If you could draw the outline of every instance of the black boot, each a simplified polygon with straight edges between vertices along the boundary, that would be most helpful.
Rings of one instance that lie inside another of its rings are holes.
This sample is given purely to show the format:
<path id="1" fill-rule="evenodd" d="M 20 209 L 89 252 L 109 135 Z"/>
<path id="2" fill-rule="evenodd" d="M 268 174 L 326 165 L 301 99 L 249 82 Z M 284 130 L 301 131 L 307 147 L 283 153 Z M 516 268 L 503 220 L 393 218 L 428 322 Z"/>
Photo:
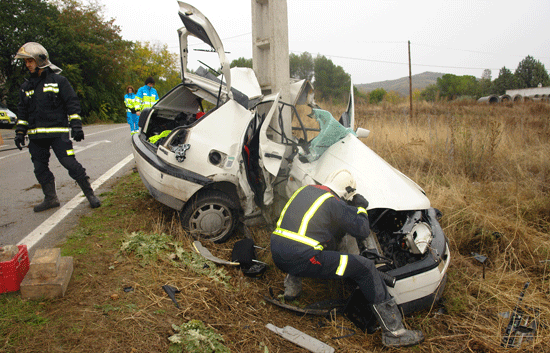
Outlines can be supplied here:
<path id="1" fill-rule="evenodd" d="M 394 298 L 381 303 L 372 305 L 372 310 L 376 317 L 382 329 L 382 342 L 385 347 L 403 347 L 412 346 L 420 343 L 425 339 L 421 331 L 408 330 L 404 328 L 402 321 L 402 317 Z"/>
<path id="2" fill-rule="evenodd" d="M 99 199 L 95 196 L 92 188 L 89 182 L 89 178 L 88 177 L 84 177 L 84 178 L 77 180 L 76 181 L 82 190 L 84 194 L 88 200 L 90 204 L 91 208 L 95 208 L 100 207 L 101 204 Z"/>
<path id="3" fill-rule="evenodd" d="M 42 190 L 45 196 L 44 201 L 34 207 L 34 212 L 41 212 L 51 208 L 58 207 L 61 205 L 56 194 L 55 180 L 42 185 Z"/>

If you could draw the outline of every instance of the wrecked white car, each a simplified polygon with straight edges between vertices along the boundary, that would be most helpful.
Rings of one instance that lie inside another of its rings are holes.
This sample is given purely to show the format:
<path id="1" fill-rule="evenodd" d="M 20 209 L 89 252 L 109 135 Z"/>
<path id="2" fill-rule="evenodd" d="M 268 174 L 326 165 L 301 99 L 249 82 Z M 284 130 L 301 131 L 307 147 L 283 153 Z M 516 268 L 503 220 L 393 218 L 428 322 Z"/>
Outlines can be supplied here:
<path id="1" fill-rule="evenodd" d="M 153 107 L 142 112 L 139 123 L 141 133 L 131 136 L 138 171 L 149 192 L 158 201 L 180 212 L 182 227 L 195 236 L 218 242 L 226 241 L 234 232 L 238 223 L 248 224 L 263 218 L 275 220 L 287 199 L 300 187 L 307 184 L 322 183 L 333 170 L 344 168 L 352 172 L 357 182 L 357 191 L 369 201 L 368 211 L 372 229 L 368 242 L 371 252 L 392 260 L 379 268 L 397 279 L 395 287 L 389 289 L 405 313 L 428 307 L 442 294 L 450 258 L 450 254 L 445 236 L 438 222 L 439 212 L 433 208 L 422 189 L 411 180 L 388 164 L 358 139 L 368 135 L 368 131 L 360 128 L 354 131 L 353 96 L 339 122 L 324 110 L 309 108 L 309 115 L 297 113 L 309 104 L 313 105 L 313 88 L 307 80 L 291 84 L 290 102 L 281 102 L 278 94 L 263 96 L 255 75 L 251 69 L 234 68 L 230 70 L 221 41 L 209 21 L 191 5 L 179 2 L 179 14 L 185 26 L 178 31 L 181 46 L 183 81 L 158 101 Z M 222 74 L 220 79 L 205 69 L 192 73 L 187 72 L 187 40 L 190 35 L 199 38 L 218 53 Z"/>

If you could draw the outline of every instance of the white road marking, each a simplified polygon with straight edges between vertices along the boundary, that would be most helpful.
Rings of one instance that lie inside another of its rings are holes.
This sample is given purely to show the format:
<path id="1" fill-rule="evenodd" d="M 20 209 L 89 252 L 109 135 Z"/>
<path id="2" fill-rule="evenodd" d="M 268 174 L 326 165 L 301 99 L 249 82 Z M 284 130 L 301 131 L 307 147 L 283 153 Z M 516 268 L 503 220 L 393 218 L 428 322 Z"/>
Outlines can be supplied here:
<path id="1" fill-rule="evenodd" d="M 87 199 L 84 196 L 82 192 L 81 192 L 47 219 L 18 243 L 18 245 L 26 245 L 29 250 L 34 246 L 52 229 L 59 223 L 74 209 L 82 202 Z M 121 169 L 126 166 L 129 162 L 133 160 L 133 154 L 130 154 L 124 159 L 92 183 L 91 185 L 94 191 Z"/>
<path id="2" fill-rule="evenodd" d="M 83 147 L 79 147 L 75 146 L 73 147 L 74 151 L 75 154 L 83 151 L 89 148 L 94 147 L 99 144 L 102 143 L 110 143 L 112 142 L 108 140 L 105 140 L 101 141 L 97 141 L 92 143 L 88 145 Z"/>
<path id="3" fill-rule="evenodd" d="M 10 157 L 26 153 L 30 153 L 25 149 L 29 146 L 25 146 L 23 151 L 18 151 L 14 153 L 1 157 L 0 156 L 0 160 Z M 87 136 L 92 136 L 97 134 L 104 133 L 104 131 L 99 131 L 97 132 L 84 135 Z M 112 131 L 124 128 L 128 130 L 128 126 L 122 126 L 124 127 L 119 127 L 112 129 Z M 89 147 L 87 146 L 80 150 L 84 150 L 90 147 L 97 145 L 97 143 L 91 143 Z M 105 141 L 100 141 L 103 142 L 109 142 L 111 141 L 103 140 Z M 75 152 L 79 151 L 77 147 L 77 149 Z M 25 142 L 28 144 L 28 141 Z M 73 144 L 75 143 L 74 141 Z"/>

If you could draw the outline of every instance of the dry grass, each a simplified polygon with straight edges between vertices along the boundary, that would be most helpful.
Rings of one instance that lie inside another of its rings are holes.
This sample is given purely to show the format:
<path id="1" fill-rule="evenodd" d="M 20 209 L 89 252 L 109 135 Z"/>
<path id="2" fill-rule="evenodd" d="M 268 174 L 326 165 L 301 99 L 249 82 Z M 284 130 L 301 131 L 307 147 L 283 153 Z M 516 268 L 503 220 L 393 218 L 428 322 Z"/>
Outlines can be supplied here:
<path id="1" fill-rule="evenodd" d="M 542 261 L 550 259 L 550 160 L 550 107 L 537 104 L 486 106 L 459 104 L 415 105 L 415 121 L 408 121 L 408 105 L 358 105 L 356 115 L 358 125 L 373 131 L 365 143 L 424 188 L 433 205 L 443 212 L 442 225 L 451 245 L 452 259 L 443 305 L 405 318 L 406 326 L 423 330 L 427 341 L 411 349 L 383 349 L 379 334 L 369 335 L 362 333 L 340 315 L 330 318 L 298 316 L 263 301 L 270 287 L 277 293 L 282 291 L 283 273 L 276 269 L 267 250 L 259 252 L 259 258 L 270 265 L 266 275 L 260 280 L 247 278 L 236 268 L 224 269 L 231 278 L 224 283 L 199 275 L 179 260 L 175 262 L 164 256 L 144 266 L 139 258 L 118 252 L 122 241 L 129 233 L 140 231 L 152 234 L 166 233 L 181 241 L 184 249 L 190 249 L 191 240 L 181 230 L 176 213 L 151 199 L 135 173 L 127 177 L 108 195 L 103 195 L 104 205 L 84 220 L 63 248 L 64 255 L 75 256 L 75 270 L 66 297 L 52 301 L 20 302 L 15 294 L 1 296 L 0 307 L 22 307 L 15 323 L 8 313 L 0 317 L 0 352 L 167 352 L 172 323 L 178 325 L 193 319 L 201 320 L 222 335 L 231 352 L 306 352 L 264 328 L 268 322 L 280 327 L 290 325 L 329 344 L 341 352 L 550 352 L 550 263 Z M 524 297 L 522 308 L 528 312 L 540 310 L 540 323 L 536 338 L 519 349 L 500 348 L 502 334 L 508 321 L 497 314 L 514 309 L 523 286 L 529 280 L 531 284 Z M 307 280 L 301 304 L 328 298 L 345 298 L 345 288 L 340 282 Z M 218 257 L 229 260 L 233 243 L 244 236 L 240 233 L 226 244 L 204 244 Z M 271 227 L 251 229 L 257 245 L 268 247 Z M 166 283 L 181 290 L 176 296 L 181 308 L 177 309 L 160 287 Z M 484 279 L 481 265 L 472 258 L 472 251 L 488 256 Z M 338 117 L 344 107 L 323 107 Z M 333 339 L 347 334 L 355 329 L 355 336 Z M 124 292 L 125 287 L 133 287 L 133 292 Z"/>

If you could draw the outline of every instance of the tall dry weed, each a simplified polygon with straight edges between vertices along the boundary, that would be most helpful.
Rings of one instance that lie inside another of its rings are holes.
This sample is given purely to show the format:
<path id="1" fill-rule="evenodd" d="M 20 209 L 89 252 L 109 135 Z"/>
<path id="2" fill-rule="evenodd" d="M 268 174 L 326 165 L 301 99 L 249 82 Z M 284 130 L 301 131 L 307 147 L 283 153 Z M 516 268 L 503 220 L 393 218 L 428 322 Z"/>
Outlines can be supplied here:
<path id="1" fill-rule="evenodd" d="M 529 280 L 532 284 L 524 299 L 526 308 L 539 310 L 540 319 L 539 334 L 528 351 L 550 351 L 548 340 L 550 315 L 550 105 L 542 103 L 491 106 L 465 102 L 432 104 L 424 102 L 416 104 L 412 121 L 405 105 L 358 106 L 356 110 L 357 125 L 371 130 L 371 135 L 364 142 L 391 164 L 419 183 L 424 188 L 433 205 L 443 212 L 442 225 L 450 243 L 453 259 L 446 294 L 448 309 L 459 315 L 452 318 L 453 324 L 473 350 L 491 351 L 499 347 L 501 333 L 507 321 L 499 318 L 498 313 L 511 310 L 524 283 Z M 488 257 L 483 279 L 481 264 L 473 259 L 474 252 Z"/>

